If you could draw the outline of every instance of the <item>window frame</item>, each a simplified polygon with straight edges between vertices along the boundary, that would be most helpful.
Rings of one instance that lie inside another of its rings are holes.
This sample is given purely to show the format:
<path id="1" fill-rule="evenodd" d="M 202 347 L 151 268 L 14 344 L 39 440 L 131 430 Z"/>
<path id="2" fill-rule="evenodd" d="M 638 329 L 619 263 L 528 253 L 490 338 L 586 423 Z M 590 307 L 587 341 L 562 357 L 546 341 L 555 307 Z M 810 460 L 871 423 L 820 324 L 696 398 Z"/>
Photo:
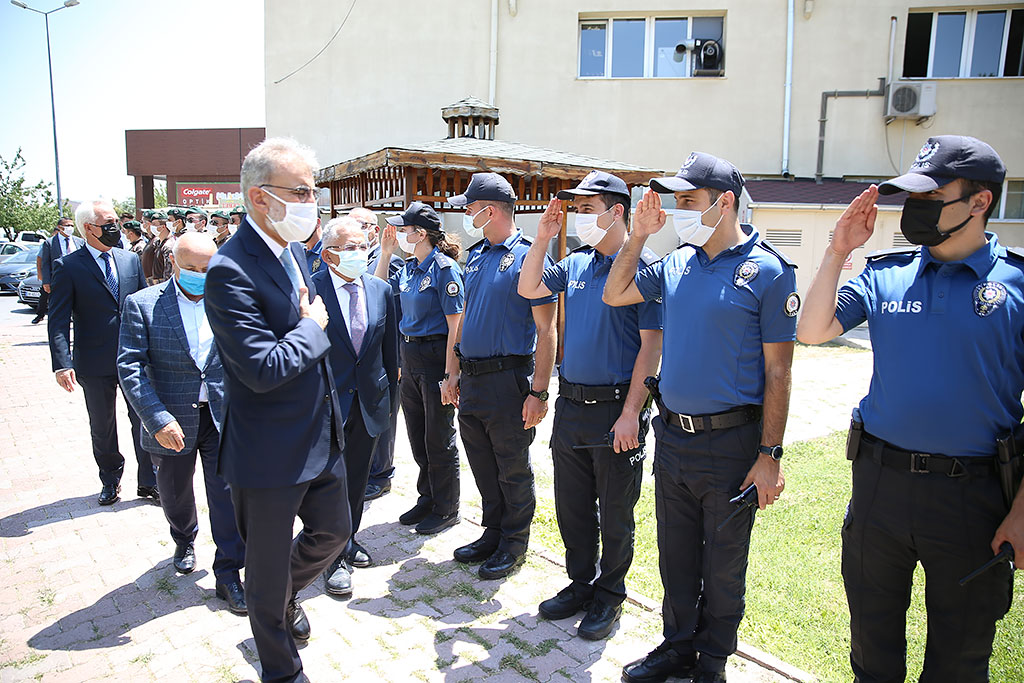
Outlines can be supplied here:
<path id="1" fill-rule="evenodd" d="M 1007 203 L 1006 199 L 1009 187 L 1009 183 L 1014 182 L 1024 184 L 1024 178 L 1006 178 L 1003 182 L 1001 195 L 997 215 L 995 212 L 989 221 L 1020 222 L 1024 222 L 1024 214 L 1020 217 L 1005 217 Z"/>
<path id="2" fill-rule="evenodd" d="M 971 8 L 952 6 L 932 11 L 908 11 L 908 15 L 915 14 L 931 15 L 931 27 L 929 39 L 927 72 L 925 76 L 901 76 L 901 80 L 990 79 L 1007 79 L 1020 78 L 1024 76 L 1003 76 L 1009 42 L 1010 28 L 1014 11 L 1024 12 L 1024 6 Z M 997 75 L 993 76 L 971 76 L 971 69 L 973 60 L 978 14 L 1003 11 L 1005 15 Z M 938 29 L 939 16 L 943 14 L 965 14 L 964 32 L 961 38 L 961 50 L 958 73 L 954 76 L 934 76 L 935 46 Z M 906 41 L 906 32 L 903 39 Z"/>
<path id="3" fill-rule="evenodd" d="M 692 75 L 692 50 L 687 50 L 682 63 L 685 76 L 655 76 L 655 34 L 656 20 L 686 20 L 687 28 L 685 40 L 692 40 L 694 19 L 699 17 L 720 18 L 722 22 L 722 38 L 720 42 L 724 50 L 726 30 L 726 12 L 705 14 L 639 14 L 608 15 L 589 18 L 580 15 L 577 22 L 577 55 L 576 76 L 577 80 L 613 80 L 648 79 L 655 80 L 690 79 L 699 78 Z M 618 20 L 645 20 L 644 41 L 643 74 L 639 76 L 611 76 L 614 39 L 614 22 Z M 605 34 L 604 67 L 602 76 L 584 76 L 580 74 L 581 68 L 583 43 L 582 36 L 584 25 L 597 25 L 603 23 Z M 721 78 L 725 78 L 724 69 Z"/>

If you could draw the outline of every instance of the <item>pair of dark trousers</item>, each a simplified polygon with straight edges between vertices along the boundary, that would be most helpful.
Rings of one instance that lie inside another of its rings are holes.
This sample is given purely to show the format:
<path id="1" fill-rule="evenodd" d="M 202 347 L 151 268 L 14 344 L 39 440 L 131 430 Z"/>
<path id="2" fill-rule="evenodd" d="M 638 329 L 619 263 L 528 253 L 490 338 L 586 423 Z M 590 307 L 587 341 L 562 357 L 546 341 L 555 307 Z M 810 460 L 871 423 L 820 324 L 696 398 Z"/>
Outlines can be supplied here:
<path id="1" fill-rule="evenodd" d="M 119 484 L 123 473 L 125 460 L 119 450 L 116 425 L 116 396 L 118 388 L 118 379 L 116 375 L 102 376 L 84 376 L 76 374 L 76 380 L 82 388 L 89 418 L 93 454 L 99 469 L 99 478 L 103 485 L 115 486 Z M 142 448 L 140 419 L 131 405 L 126 400 L 138 468 L 137 478 L 139 487 L 152 487 L 156 485 L 155 470 L 149 453 Z"/>
<path id="2" fill-rule="evenodd" d="M 485 529 L 485 536 L 496 541 L 499 549 L 515 555 L 524 555 L 528 545 L 530 528 L 536 505 L 533 474 L 529 458 L 529 447 L 535 437 L 535 428 L 525 429 L 522 417 L 523 404 L 530 389 L 531 365 L 473 376 L 461 376 L 459 421 L 460 431 L 467 457 L 482 499 L 482 525 Z"/>
<path id="3" fill-rule="evenodd" d="M 621 413 L 625 401 L 605 401 L 589 404 L 560 397 L 556 401 L 551 441 L 553 460 L 555 509 L 561 537 L 566 549 L 566 565 L 568 576 L 574 583 L 592 586 L 605 604 L 618 605 L 626 598 L 625 577 L 633 559 L 635 526 L 634 509 L 640 495 L 644 454 L 643 448 L 617 453 L 609 446 L 580 449 L 581 445 L 602 444 Z M 638 439 L 644 440 L 649 427 L 650 410 L 643 410 L 639 418 Z M 601 574 L 595 579 L 598 560 Z"/>
<path id="4" fill-rule="evenodd" d="M 307 586 L 324 571 L 352 534 L 343 458 L 335 451 L 323 472 L 310 482 L 279 488 L 231 488 L 238 528 L 246 545 L 246 568 L 245 595 L 250 623 L 262 668 L 262 680 L 266 683 L 296 680 L 303 668 L 285 617 L 287 605 L 293 595 Z M 296 515 L 303 521 L 303 529 L 292 539 L 293 525 Z"/>
<path id="5" fill-rule="evenodd" d="M 423 342 L 402 342 L 402 378 L 400 384 L 401 406 L 405 419 L 410 447 L 419 470 L 417 478 L 418 505 L 430 505 L 434 513 L 445 517 L 458 512 L 460 499 L 459 458 L 454 428 L 455 406 L 442 404 L 439 384 L 444 375 L 446 346 L 445 339 Z"/>
<path id="6" fill-rule="evenodd" d="M 720 531 L 715 530 L 736 507 L 728 501 L 741 492 L 740 486 L 757 458 L 761 423 L 755 422 L 733 428 L 690 434 L 658 417 L 654 421 L 656 442 L 654 469 L 659 566 L 665 593 L 663 605 L 664 636 L 674 650 L 685 657 L 699 655 L 701 668 L 710 671 L 724 670 L 728 656 L 736 651 L 738 627 L 744 613 L 745 579 L 754 514 L 751 509 L 733 519 Z"/>
<path id="7" fill-rule="evenodd" d="M 371 464 L 368 482 L 380 486 L 385 485 L 393 476 L 395 471 L 394 464 L 394 447 L 396 435 L 398 415 L 400 403 L 400 391 L 393 391 L 391 397 L 391 413 L 386 431 L 379 435 L 371 457 Z"/>
<path id="8" fill-rule="evenodd" d="M 200 420 L 197 441 L 191 452 L 176 454 L 150 454 L 157 470 L 156 479 L 160 494 L 160 503 L 170 527 L 170 535 L 175 544 L 181 545 L 193 542 L 198 534 L 198 520 L 193 485 L 197 454 L 201 460 L 209 512 L 210 530 L 216 546 L 213 569 L 218 582 L 223 583 L 240 580 L 239 573 L 245 562 L 245 546 L 238 531 L 229 487 L 217 473 L 219 440 L 219 433 L 213 420 L 208 406 L 203 404 L 199 413 Z"/>
<path id="9" fill-rule="evenodd" d="M 343 450 L 347 476 L 347 487 L 351 521 L 351 537 L 353 537 L 360 527 L 366 488 L 368 481 L 374 447 L 379 437 L 371 437 L 367 431 L 359 402 L 359 397 L 357 392 L 353 397 L 344 427 L 345 445 Z M 351 538 L 345 549 L 351 546 Z"/>
<path id="10" fill-rule="evenodd" d="M 40 290 L 40 294 L 36 309 L 36 315 L 41 318 L 47 314 L 48 310 L 48 305 L 49 293 L 41 287 Z"/>
<path id="11" fill-rule="evenodd" d="M 996 623 L 1009 610 L 1012 594 L 1012 573 L 1007 563 L 1001 563 L 962 587 L 957 581 L 992 557 L 991 539 L 1007 512 L 995 473 L 983 465 L 968 465 L 961 476 L 903 471 L 876 462 L 880 442 L 864 437 L 853 465 L 853 489 L 842 531 L 843 546 L 842 570 L 851 616 L 851 664 L 857 683 L 904 682 L 906 675 L 906 613 L 910 603 L 913 571 L 920 561 L 926 576 L 925 597 L 928 629 L 921 683 L 951 682 L 972 683 L 987 681 Z"/>

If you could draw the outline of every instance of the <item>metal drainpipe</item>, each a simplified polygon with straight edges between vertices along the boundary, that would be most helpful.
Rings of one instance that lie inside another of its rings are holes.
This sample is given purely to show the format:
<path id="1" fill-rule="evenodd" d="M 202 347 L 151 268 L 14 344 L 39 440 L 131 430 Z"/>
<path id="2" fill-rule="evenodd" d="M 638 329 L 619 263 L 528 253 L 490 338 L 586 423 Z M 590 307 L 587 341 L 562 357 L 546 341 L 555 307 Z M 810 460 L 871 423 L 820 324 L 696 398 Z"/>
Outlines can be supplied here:
<path id="1" fill-rule="evenodd" d="M 823 91 L 821 95 L 821 107 L 820 111 L 817 162 L 815 180 L 817 184 L 821 184 L 823 177 L 824 145 L 825 141 L 825 131 L 827 116 L 828 99 L 832 97 L 836 98 L 845 97 L 885 97 L 886 77 L 880 77 L 878 90 L 842 91 Z"/>
<path id="2" fill-rule="evenodd" d="M 498 0 L 491 0 L 490 51 L 488 104 L 495 107 L 496 87 L 497 53 L 498 27 Z"/>
<path id="3" fill-rule="evenodd" d="M 790 131 L 791 123 L 792 83 L 794 33 L 795 0 L 788 0 L 787 7 L 787 34 L 784 97 L 784 111 L 781 173 L 784 178 L 789 176 Z"/>

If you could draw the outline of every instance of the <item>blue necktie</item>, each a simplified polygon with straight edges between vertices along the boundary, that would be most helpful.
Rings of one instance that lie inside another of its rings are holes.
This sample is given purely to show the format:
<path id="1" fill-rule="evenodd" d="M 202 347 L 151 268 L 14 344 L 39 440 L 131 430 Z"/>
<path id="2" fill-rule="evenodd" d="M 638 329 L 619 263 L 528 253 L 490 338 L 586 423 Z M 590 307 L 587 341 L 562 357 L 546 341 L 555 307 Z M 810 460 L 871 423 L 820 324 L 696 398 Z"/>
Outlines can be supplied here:
<path id="1" fill-rule="evenodd" d="M 113 295 L 115 300 L 119 300 L 119 292 L 117 279 L 110 262 L 110 252 L 104 252 L 101 256 L 104 262 L 105 268 L 105 277 L 106 283 Z"/>
<path id="2" fill-rule="evenodd" d="M 290 249 L 286 248 L 281 255 L 280 260 L 291 282 L 297 295 L 299 289 L 303 284 L 291 254 Z"/>

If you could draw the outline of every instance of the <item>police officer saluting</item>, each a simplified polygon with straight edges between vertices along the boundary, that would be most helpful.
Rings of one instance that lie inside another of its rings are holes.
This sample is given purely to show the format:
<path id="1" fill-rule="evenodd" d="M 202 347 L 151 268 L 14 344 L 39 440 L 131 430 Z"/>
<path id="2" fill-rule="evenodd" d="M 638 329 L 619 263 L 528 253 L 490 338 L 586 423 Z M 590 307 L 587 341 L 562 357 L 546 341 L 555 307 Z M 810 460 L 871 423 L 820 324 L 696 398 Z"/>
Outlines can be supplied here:
<path id="1" fill-rule="evenodd" d="M 851 615 L 851 662 L 856 682 L 904 680 L 906 673 L 905 621 L 914 568 L 920 560 L 926 574 L 928 638 L 921 681 L 986 681 L 996 622 L 1009 610 L 1013 573 L 1003 562 L 961 587 L 957 580 L 991 558 L 1004 542 L 1012 544 L 1019 562 L 1024 544 L 1024 493 L 1019 481 L 1002 492 L 996 467 L 997 441 L 1015 431 L 1020 445 L 1024 377 L 1024 251 L 1004 248 L 985 227 L 1001 192 L 1006 169 L 994 148 L 974 138 L 948 135 L 929 138 L 908 173 L 862 192 L 837 222 L 832 240 L 808 293 L 807 306 L 799 326 L 799 338 L 806 343 L 822 343 L 867 320 L 874 354 L 874 371 L 868 393 L 855 413 L 849 457 L 854 458 L 852 495 L 843 527 L 843 574 Z M 909 191 L 901 219 L 901 232 L 915 247 L 871 254 L 865 270 L 836 291 L 841 267 L 848 255 L 873 235 L 878 193 L 890 194 Z"/>
<path id="2" fill-rule="evenodd" d="M 708 154 L 692 152 L 675 177 L 654 180 L 635 212 L 633 232 L 614 262 L 604 290 L 604 301 L 617 307 L 663 298 L 664 354 L 660 382 L 659 415 L 653 424 L 657 439 L 654 468 L 660 569 L 665 591 L 663 610 L 665 642 L 645 657 L 624 667 L 622 679 L 631 682 L 664 681 L 671 674 L 703 683 L 724 682 L 726 661 L 737 646 L 737 629 L 743 615 L 746 567 L 753 516 L 748 511 L 717 529 L 735 509 L 729 500 L 754 483 L 760 509 L 776 501 L 784 486 L 780 463 L 789 398 L 798 299 L 793 265 L 760 240 L 755 227 L 739 223 L 736 206 L 745 181 L 733 164 Z M 682 246 L 657 263 L 637 270 L 637 261 L 645 241 L 668 221 L 657 192 L 674 193 L 677 209 L 672 222 Z"/>
<path id="3" fill-rule="evenodd" d="M 514 224 L 515 193 L 504 178 L 494 173 L 474 173 L 465 193 L 448 199 L 453 206 L 466 208 L 464 230 L 473 238 L 483 235 L 484 239 L 470 248 L 466 264 L 466 300 L 459 345 L 460 375 L 450 375 L 442 390 L 447 401 L 458 402 L 460 431 L 474 477 L 481 494 L 483 535 L 477 540 L 454 551 L 455 560 L 465 563 L 483 562 L 477 573 L 485 580 L 506 577 L 524 560 L 535 506 L 534 481 L 528 453 L 537 426 L 547 412 L 548 387 L 553 367 L 556 343 L 554 321 L 556 296 L 528 300 L 517 292 L 521 266 L 531 243 Z"/>
<path id="4" fill-rule="evenodd" d="M 455 404 L 442 398 L 442 381 L 458 372 L 454 346 L 463 309 L 464 295 L 461 270 L 455 260 L 461 251 L 458 242 L 442 230 L 440 220 L 433 208 L 421 202 L 412 202 L 403 214 L 386 219 L 390 226 L 383 231 L 375 275 L 390 282 L 401 298 L 402 319 L 399 325 L 402 357 L 401 404 L 407 427 L 410 446 L 419 469 L 417 480 L 418 499 L 414 507 L 399 517 L 401 525 L 414 525 L 418 533 L 432 535 L 459 523 L 459 462 L 454 429 Z M 397 274 L 388 276 L 391 259 L 397 246 L 412 255 Z"/>
<path id="5" fill-rule="evenodd" d="M 634 508 L 640 494 L 644 439 L 650 423 L 650 410 L 644 378 L 656 374 L 661 350 L 661 305 L 655 301 L 615 308 L 600 299 L 613 261 L 626 239 L 631 195 L 624 181 L 613 175 L 593 170 L 574 190 L 561 191 L 550 203 L 538 226 L 538 237 L 525 258 L 518 288 L 521 295 L 531 298 L 549 296 L 554 292 L 566 292 L 565 344 L 551 443 L 553 453 L 555 506 L 571 584 L 538 607 L 542 617 L 559 620 L 588 610 L 577 631 L 581 637 L 595 640 L 607 637 L 621 613 L 621 603 L 626 598 L 625 577 L 633 558 Z M 561 200 L 575 200 L 577 234 L 586 244 L 552 267 L 544 268 L 544 258 L 550 240 L 558 234 L 562 223 Z M 658 259 L 649 249 L 640 260 L 646 266 Z M 601 532 L 600 576 L 595 580 Z"/>

